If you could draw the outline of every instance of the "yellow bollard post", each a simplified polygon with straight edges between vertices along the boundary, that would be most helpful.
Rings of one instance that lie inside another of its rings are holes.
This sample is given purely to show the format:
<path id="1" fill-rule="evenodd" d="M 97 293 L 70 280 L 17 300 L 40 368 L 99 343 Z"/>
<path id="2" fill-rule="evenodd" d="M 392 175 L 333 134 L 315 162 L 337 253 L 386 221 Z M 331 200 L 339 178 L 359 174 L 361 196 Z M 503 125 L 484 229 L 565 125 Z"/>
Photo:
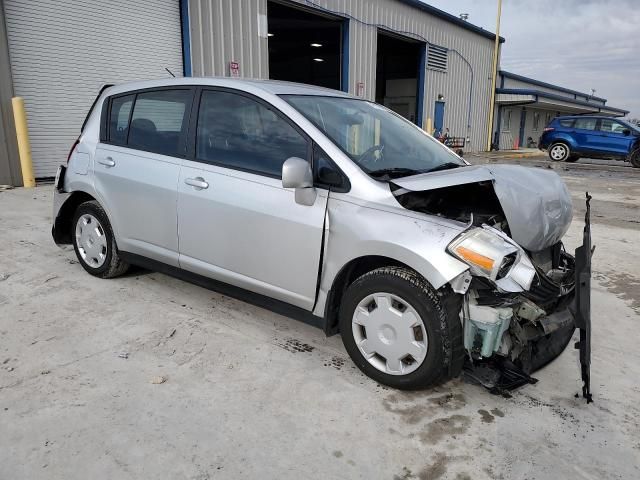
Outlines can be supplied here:
<path id="1" fill-rule="evenodd" d="M 424 128 L 426 132 L 430 135 L 433 135 L 433 122 L 431 118 L 432 117 L 428 117 Z"/>
<path id="2" fill-rule="evenodd" d="M 24 187 L 30 188 L 36 186 L 33 170 L 33 168 L 26 116 L 23 97 L 13 97 L 12 102 L 17 140 Z"/>

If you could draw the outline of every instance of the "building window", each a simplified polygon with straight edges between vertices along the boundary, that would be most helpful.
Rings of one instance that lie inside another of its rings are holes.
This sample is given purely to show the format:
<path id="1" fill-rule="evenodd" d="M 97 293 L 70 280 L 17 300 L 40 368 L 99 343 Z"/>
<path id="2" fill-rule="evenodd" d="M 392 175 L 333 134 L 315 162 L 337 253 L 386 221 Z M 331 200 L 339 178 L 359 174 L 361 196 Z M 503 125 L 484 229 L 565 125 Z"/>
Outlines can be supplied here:
<path id="1" fill-rule="evenodd" d="M 540 120 L 540 115 L 538 112 L 534 112 L 533 115 L 533 130 L 538 132 Z"/>
<path id="2" fill-rule="evenodd" d="M 505 132 L 510 132 L 512 110 L 506 110 L 502 118 L 502 131 Z"/>
<path id="3" fill-rule="evenodd" d="M 427 57 L 427 68 L 443 72 L 447 72 L 447 54 L 448 50 L 444 47 L 432 44 L 428 44 Z"/>

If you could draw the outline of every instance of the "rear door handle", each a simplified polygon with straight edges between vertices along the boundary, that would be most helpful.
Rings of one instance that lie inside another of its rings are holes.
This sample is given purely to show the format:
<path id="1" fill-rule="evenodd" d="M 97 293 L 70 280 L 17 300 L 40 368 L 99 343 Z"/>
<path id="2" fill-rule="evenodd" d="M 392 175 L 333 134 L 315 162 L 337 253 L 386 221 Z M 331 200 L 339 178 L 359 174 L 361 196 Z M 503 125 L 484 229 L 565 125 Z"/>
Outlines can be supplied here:
<path id="1" fill-rule="evenodd" d="M 207 189 L 209 187 L 209 183 L 204 180 L 204 178 L 200 177 L 197 177 L 193 178 L 187 178 L 184 180 L 185 184 L 192 186 L 197 189 L 199 190 L 203 189 Z"/>
<path id="2" fill-rule="evenodd" d="M 112 157 L 105 157 L 107 158 L 102 158 L 98 159 L 98 163 L 99 163 L 108 167 L 114 167 L 116 164 Z"/>

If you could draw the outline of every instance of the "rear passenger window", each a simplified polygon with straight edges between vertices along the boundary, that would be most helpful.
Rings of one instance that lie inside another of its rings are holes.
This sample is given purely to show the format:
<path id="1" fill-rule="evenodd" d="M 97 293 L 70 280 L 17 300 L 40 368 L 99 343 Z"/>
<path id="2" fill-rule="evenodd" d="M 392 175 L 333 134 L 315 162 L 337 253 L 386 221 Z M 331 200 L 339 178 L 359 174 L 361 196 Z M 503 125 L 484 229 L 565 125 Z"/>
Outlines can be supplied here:
<path id="1" fill-rule="evenodd" d="M 561 126 L 566 128 L 570 128 L 573 126 L 574 120 L 572 119 L 563 119 L 565 120 L 560 120 L 559 122 Z"/>
<path id="2" fill-rule="evenodd" d="M 574 128 L 578 129 L 589 130 L 595 130 L 597 120 L 592 118 L 581 118 L 575 120 Z"/>
<path id="3" fill-rule="evenodd" d="M 293 156 L 307 159 L 307 141 L 297 130 L 280 116 L 257 101 L 242 95 L 220 91 L 203 91 L 199 111 L 196 144 L 196 159 L 231 168 L 243 170 L 280 178 L 283 164 L 286 159 Z"/>
<path id="4" fill-rule="evenodd" d="M 109 139 L 111 143 L 126 145 L 129 119 L 135 95 L 129 95 L 127 96 L 114 98 L 111 104 L 111 114 L 109 126 Z"/>
<path id="5" fill-rule="evenodd" d="M 186 131 L 187 113 L 191 98 L 191 90 L 166 90 L 141 93 L 137 95 L 130 124 L 127 143 L 129 147 L 166 155 L 180 155 L 184 153 L 183 131 Z"/>

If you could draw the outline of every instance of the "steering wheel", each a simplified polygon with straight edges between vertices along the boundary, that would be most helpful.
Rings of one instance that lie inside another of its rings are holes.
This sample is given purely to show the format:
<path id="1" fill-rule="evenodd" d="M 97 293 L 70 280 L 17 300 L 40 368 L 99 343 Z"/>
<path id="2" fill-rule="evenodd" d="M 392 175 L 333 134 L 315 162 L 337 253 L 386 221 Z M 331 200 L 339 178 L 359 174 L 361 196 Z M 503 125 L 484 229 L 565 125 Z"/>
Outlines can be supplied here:
<path id="1" fill-rule="evenodd" d="M 360 162 L 364 164 L 374 164 L 383 158 L 384 145 L 374 145 L 361 154 L 359 158 Z M 375 152 L 379 152 L 379 156 L 374 156 Z"/>

